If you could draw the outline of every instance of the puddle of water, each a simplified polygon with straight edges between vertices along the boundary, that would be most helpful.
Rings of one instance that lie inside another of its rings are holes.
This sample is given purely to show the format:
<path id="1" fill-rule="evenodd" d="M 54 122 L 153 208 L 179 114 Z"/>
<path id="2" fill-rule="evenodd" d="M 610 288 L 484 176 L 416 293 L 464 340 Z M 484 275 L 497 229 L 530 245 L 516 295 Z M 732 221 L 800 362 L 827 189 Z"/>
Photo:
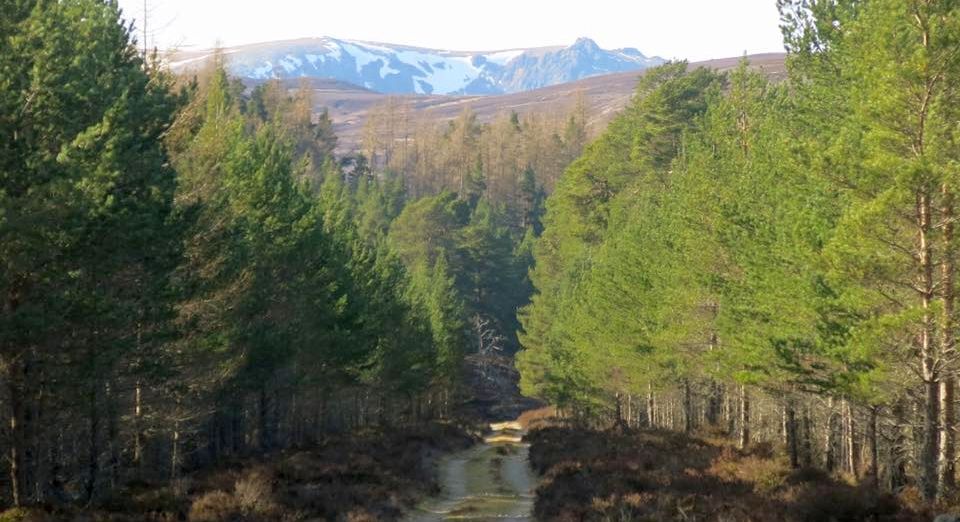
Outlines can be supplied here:
<path id="1" fill-rule="evenodd" d="M 517 422 L 491 423 L 491 430 L 482 443 L 466 450 L 445 456 L 438 461 L 439 479 L 442 489 L 441 495 L 426 500 L 404 519 L 408 522 L 430 522 L 450 520 L 495 521 L 531 521 L 532 517 L 536 479 L 529 466 L 528 457 L 529 445 L 522 443 L 523 429 Z"/>

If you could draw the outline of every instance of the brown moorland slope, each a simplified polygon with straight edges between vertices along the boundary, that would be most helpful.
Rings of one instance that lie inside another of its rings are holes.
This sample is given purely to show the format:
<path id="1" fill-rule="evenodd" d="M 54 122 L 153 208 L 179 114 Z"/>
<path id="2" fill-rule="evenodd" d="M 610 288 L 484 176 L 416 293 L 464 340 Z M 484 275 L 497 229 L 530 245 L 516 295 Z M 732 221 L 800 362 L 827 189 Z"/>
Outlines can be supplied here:
<path id="1" fill-rule="evenodd" d="M 341 153 L 351 152 L 359 147 L 367 115 L 371 109 L 387 101 L 391 96 L 404 104 L 417 121 L 424 123 L 449 121 L 457 117 L 467 107 L 477 114 L 479 121 L 486 122 L 501 114 L 516 112 L 522 116 L 529 114 L 550 114 L 570 110 L 581 96 L 585 100 L 590 126 L 595 129 L 603 128 L 629 101 L 641 72 L 628 72 L 598 76 L 526 92 L 494 96 L 388 95 L 343 83 L 326 80 L 307 80 L 313 90 L 313 101 L 317 111 L 328 110 L 340 141 L 338 149 Z M 785 53 L 769 53 L 746 56 L 751 66 L 762 70 L 775 79 L 785 77 Z M 691 67 L 707 67 L 722 71 L 734 69 L 742 58 L 734 57 L 691 63 Z M 294 88 L 300 83 L 296 80 L 288 80 L 289 87 Z"/>

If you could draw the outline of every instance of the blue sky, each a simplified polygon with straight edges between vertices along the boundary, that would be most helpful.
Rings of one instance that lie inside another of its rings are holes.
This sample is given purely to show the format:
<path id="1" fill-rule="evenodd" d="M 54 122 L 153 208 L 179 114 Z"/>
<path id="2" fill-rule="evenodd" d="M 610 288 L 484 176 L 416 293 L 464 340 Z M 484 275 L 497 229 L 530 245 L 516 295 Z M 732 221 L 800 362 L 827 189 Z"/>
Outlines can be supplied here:
<path id="1" fill-rule="evenodd" d="M 634 47 L 649 55 L 696 60 L 782 50 L 775 0 L 593 0 L 572 2 L 560 0 L 483 0 L 466 2 L 450 0 L 275 0 L 265 1 L 231 0 L 147 0 L 148 41 L 152 47 L 209 48 L 219 42 L 224 46 L 303 37 L 324 36 L 395 43 L 454 50 L 490 50 L 551 45 L 569 45 L 579 36 L 591 37 L 605 48 Z M 138 28 L 142 27 L 144 0 L 119 0 L 126 17 L 135 19 Z"/>

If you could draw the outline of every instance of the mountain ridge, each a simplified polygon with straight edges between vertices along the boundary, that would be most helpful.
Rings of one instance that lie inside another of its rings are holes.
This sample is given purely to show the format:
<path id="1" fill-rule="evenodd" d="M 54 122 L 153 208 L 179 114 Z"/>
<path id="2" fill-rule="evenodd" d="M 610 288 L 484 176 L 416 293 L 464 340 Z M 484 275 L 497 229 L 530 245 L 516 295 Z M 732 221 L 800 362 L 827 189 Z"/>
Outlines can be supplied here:
<path id="1" fill-rule="evenodd" d="M 434 49 L 406 45 L 333 38 L 326 36 L 247 44 L 222 49 L 228 71 L 235 76 L 249 80 L 308 78 L 329 78 L 386 94 L 494 95 L 517 93 L 610 73 L 638 71 L 666 62 L 660 57 L 648 57 L 635 48 L 604 50 L 590 38 L 580 37 L 571 45 L 505 49 L 490 51 L 458 51 Z M 184 72 L 202 65 L 214 55 L 215 50 L 171 52 L 166 57 L 169 67 L 176 72 Z"/>

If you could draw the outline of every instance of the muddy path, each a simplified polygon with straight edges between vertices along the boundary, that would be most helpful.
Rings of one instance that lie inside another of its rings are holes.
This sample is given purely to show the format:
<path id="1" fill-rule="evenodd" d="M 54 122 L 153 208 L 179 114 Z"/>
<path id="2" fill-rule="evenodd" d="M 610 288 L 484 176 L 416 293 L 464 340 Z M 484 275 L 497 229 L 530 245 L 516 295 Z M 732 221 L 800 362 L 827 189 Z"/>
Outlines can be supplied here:
<path id="1" fill-rule="evenodd" d="M 529 464 L 528 445 L 522 441 L 524 432 L 519 422 L 492 423 L 483 443 L 465 450 L 446 455 L 438 461 L 438 480 L 442 489 L 439 495 L 425 500 L 404 519 L 409 522 L 425 522 L 451 520 L 531 521 L 537 479 Z"/>

